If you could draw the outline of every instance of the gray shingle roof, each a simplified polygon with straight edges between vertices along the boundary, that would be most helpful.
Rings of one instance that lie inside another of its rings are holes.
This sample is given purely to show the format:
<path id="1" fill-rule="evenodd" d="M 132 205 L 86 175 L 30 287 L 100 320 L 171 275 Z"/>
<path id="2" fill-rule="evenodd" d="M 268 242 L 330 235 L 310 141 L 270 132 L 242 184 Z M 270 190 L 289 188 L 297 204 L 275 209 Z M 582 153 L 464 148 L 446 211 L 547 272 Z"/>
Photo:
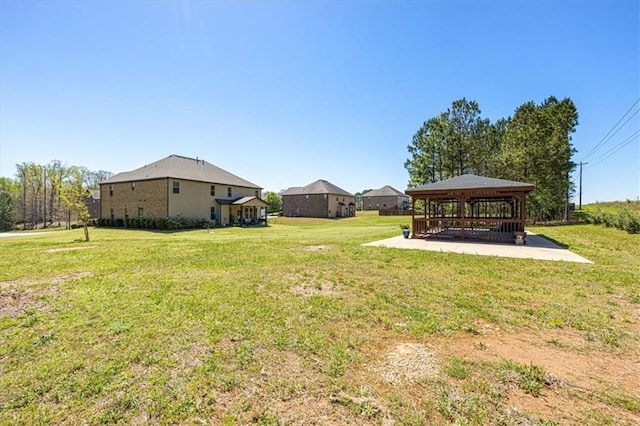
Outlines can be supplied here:
<path id="1" fill-rule="evenodd" d="M 407 193 L 418 190 L 420 191 L 431 190 L 453 190 L 495 188 L 506 188 L 504 187 L 527 189 L 529 186 L 531 191 L 534 187 L 533 184 L 487 177 L 479 176 L 471 174 L 465 174 L 419 187 L 407 189 Z"/>
<path id="2" fill-rule="evenodd" d="M 307 185 L 303 187 L 291 187 L 286 190 L 282 195 L 295 195 L 318 194 L 334 194 L 347 196 L 354 197 L 354 195 L 329 182 L 325 180 L 320 179 Z"/>
<path id="3" fill-rule="evenodd" d="M 406 197 L 407 195 L 390 186 L 386 185 L 384 187 L 364 193 L 362 196 L 365 197 L 377 197 L 386 196 L 384 197 L 393 196 L 402 196 Z"/>
<path id="4" fill-rule="evenodd" d="M 261 187 L 240 177 L 203 160 L 196 159 L 175 155 L 171 155 L 160 160 L 131 171 L 119 173 L 101 182 L 103 184 L 165 178 L 171 178 L 235 186 L 262 189 Z"/>

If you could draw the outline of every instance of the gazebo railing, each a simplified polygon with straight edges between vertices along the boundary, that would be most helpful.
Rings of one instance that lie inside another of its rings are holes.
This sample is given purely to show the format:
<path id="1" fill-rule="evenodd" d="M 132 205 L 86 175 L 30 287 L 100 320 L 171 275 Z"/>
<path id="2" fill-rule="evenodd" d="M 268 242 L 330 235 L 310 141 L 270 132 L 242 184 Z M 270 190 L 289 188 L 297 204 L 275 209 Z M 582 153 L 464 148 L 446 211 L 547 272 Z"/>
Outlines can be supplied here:
<path id="1" fill-rule="evenodd" d="M 440 237 L 445 238 L 460 238 L 479 239 L 497 241 L 514 241 L 517 232 L 523 232 L 522 225 L 518 219 L 496 218 L 489 219 L 465 218 L 414 218 L 412 232 L 414 238 Z"/>

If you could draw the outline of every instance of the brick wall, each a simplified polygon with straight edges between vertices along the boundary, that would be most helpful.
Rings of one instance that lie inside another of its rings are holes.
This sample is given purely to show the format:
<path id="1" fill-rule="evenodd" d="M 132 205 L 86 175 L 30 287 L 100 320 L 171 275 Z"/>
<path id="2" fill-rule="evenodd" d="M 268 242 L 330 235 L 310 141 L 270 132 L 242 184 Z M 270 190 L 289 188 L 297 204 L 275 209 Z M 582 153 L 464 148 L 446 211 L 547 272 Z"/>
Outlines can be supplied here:
<path id="1" fill-rule="evenodd" d="M 324 218 L 329 217 L 328 209 L 328 200 L 325 194 L 311 194 L 307 195 L 283 195 L 283 216 L 290 216 L 315 217 Z"/>
<path id="2" fill-rule="evenodd" d="M 156 217 L 167 217 L 167 178 L 154 180 L 118 183 L 101 185 L 101 218 L 110 218 L 112 213 L 115 219 L 129 217 L 138 217 L 139 208 L 142 208 L 142 216 L 147 218 Z"/>
<path id="3" fill-rule="evenodd" d="M 367 197 L 365 193 L 362 198 L 362 206 L 363 210 L 376 210 L 394 208 L 400 208 L 401 201 L 398 196 L 381 196 Z M 406 199 L 408 205 L 410 199 Z"/>

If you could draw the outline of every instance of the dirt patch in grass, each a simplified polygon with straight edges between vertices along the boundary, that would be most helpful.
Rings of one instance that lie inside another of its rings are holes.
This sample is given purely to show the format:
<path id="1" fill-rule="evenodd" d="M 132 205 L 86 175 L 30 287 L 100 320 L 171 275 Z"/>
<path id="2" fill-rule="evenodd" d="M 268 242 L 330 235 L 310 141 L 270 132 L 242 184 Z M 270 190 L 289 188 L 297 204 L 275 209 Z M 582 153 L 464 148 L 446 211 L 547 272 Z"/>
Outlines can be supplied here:
<path id="1" fill-rule="evenodd" d="M 481 331 L 477 334 L 451 339 L 439 339 L 439 351 L 456 356 L 491 361 L 512 360 L 525 365 L 531 364 L 543 367 L 546 371 L 559 377 L 570 386 L 585 391 L 595 391 L 606 383 L 616 384 L 633 395 L 640 395 L 640 346 L 636 340 L 632 342 L 633 347 L 621 354 L 616 350 L 608 351 L 602 346 L 598 349 L 593 341 L 588 340 L 583 332 L 570 329 L 522 330 L 515 332 L 486 324 L 480 327 Z"/>
<path id="2" fill-rule="evenodd" d="M 296 284 L 290 287 L 290 290 L 301 295 L 308 297 L 316 295 L 331 296 L 336 296 L 341 293 L 335 284 L 327 279 L 317 276 L 310 275 L 302 273 L 290 274 L 285 279 L 290 282 Z"/>
<path id="3" fill-rule="evenodd" d="M 640 424 L 639 404 L 640 386 L 640 346 L 636 339 L 631 343 L 633 347 L 609 348 L 588 338 L 583 331 L 566 329 L 534 330 L 509 330 L 490 324 L 479 324 L 477 333 L 452 337 L 434 336 L 425 344 L 403 341 L 401 337 L 389 335 L 363 350 L 362 359 L 370 359 L 348 374 L 355 380 L 373 385 L 380 393 L 395 394 L 403 388 L 416 388 L 416 403 L 421 404 L 436 395 L 443 385 L 464 388 L 484 379 L 497 389 L 502 389 L 497 415 L 512 417 L 519 413 L 534 413 L 535 417 L 565 424 L 578 424 L 593 421 L 594 410 L 618 424 Z M 536 366 L 544 369 L 546 380 L 539 396 L 534 396 L 508 380 L 508 371 L 503 375 L 498 372 L 507 361 L 524 366 Z M 468 378 L 452 377 L 447 368 L 458 360 L 469 361 Z"/>
<path id="4" fill-rule="evenodd" d="M 413 343 L 401 343 L 389 349 L 377 363 L 368 367 L 387 383 L 394 385 L 400 385 L 406 382 L 413 383 L 417 383 L 433 377 L 438 374 L 440 367 L 433 350 L 424 345 Z"/>
<path id="5" fill-rule="evenodd" d="M 362 424 L 366 425 L 379 423 L 355 417 L 348 407 L 334 401 L 330 394 L 330 388 L 318 365 L 312 360 L 306 359 L 292 351 L 266 351 L 260 353 L 259 360 L 260 371 L 258 375 L 251 378 L 243 377 L 243 385 L 228 392 L 220 392 L 212 402 L 216 404 L 220 423 L 225 418 L 233 418 L 239 424 L 282 424 L 305 425 L 324 424 L 341 425 Z M 241 371 L 236 373 L 242 375 Z"/>
<path id="6" fill-rule="evenodd" d="M 640 395 L 640 347 L 634 342 L 635 347 L 622 354 L 595 347 L 594 342 L 588 340 L 582 331 L 564 329 L 508 331 L 485 323 L 478 335 L 471 335 L 450 339 L 438 339 L 437 350 L 441 357 L 461 357 L 474 361 L 488 361 L 492 362 L 513 361 L 523 365 L 541 366 L 551 377 L 555 377 L 555 386 L 544 390 L 538 398 L 519 389 L 510 389 L 504 402 L 511 408 L 521 409 L 555 421 L 572 423 L 591 410 L 597 408 L 617 419 L 634 423 L 640 421 L 640 417 L 622 407 L 617 408 L 605 402 L 613 390 L 618 395 Z"/>
<path id="7" fill-rule="evenodd" d="M 71 247 L 54 249 L 50 249 L 43 251 L 46 253 L 52 253 L 70 251 L 89 249 L 92 249 L 98 247 L 96 246 L 82 246 L 78 247 Z"/>
<path id="8" fill-rule="evenodd" d="M 23 314 L 28 309 L 46 310 L 47 304 L 43 298 L 45 296 L 55 294 L 59 291 L 58 285 L 67 281 L 79 279 L 92 275 L 91 271 L 62 275 L 51 278 L 39 280 L 31 280 L 23 279 L 10 281 L 0 282 L 0 317 L 5 316 L 9 316 L 15 318 Z M 34 284 L 43 284 L 50 283 L 54 285 L 40 287 L 35 287 Z"/>
<path id="9" fill-rule="evenodd" d="M 335 246 L 331 245 L 313 245 L 311 246 L 303 246 L 302 249 L 304 251 L 318 252 L 323 251 L 327 251 L 331 250 L 335 248 Z"/>

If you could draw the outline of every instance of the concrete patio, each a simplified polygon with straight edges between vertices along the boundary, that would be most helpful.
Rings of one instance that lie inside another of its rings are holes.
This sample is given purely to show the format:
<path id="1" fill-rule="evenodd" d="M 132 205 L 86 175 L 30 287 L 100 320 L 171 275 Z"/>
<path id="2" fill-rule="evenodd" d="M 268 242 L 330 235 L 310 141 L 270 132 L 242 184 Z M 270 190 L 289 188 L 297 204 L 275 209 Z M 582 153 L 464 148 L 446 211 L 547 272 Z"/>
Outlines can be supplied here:
<path id="1" fill-rule="evenodd" d="M 468 254 L 501 257 L 524 258 L 552 261 L 561 261 L 581 263 L 594 263 L 589 260 L 570 251 L 540 236 L 527 232 L 526 245 L 517 245 L 513 243 L 497 243 L 456 239 L 445 240 L 439 239 L 406 239 L 402 236 L 395 237 L 363 244 L 365 246 L 377 246 L 404 249 L 411 249 Z"/>

